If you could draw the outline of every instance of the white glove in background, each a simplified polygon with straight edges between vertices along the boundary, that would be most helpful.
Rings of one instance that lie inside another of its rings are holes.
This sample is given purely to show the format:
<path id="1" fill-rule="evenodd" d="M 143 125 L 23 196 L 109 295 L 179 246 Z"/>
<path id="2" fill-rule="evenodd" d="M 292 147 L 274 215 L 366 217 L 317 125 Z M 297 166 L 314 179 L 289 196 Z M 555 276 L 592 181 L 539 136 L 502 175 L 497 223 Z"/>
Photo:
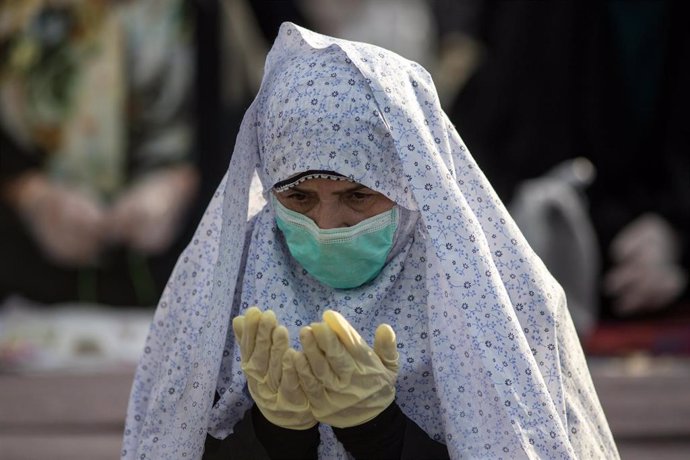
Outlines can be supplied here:
<path id="1" fill-rule="evenodd" d="M 240 350 L 242 365 L 253 400 L 265 418 L 275 425 L 290 429 L 303 430 L 313 427 L 317 422 L 311 412 L 294 367 L 294 356 L 297 352 L 289 347 L 288 330 L 282 325 L 278 325 L 275 314 L 269 310 L 262 313 L 257 307 L 251 307 L 244 314 L 233 318 L 233 328 Z"/>
<path id="2" fill-rule="evenodd" d="M 395 384 L 399 367 L 395 333 L 389 325 L 381 324 L 376 330 L 373 351 L 343 316 L 334 311 L 328 310 L 323 315 L 323 322 L 312 324 L 303 328 L 299 334 L 304 352 L 297 352 L 294 356 L 294 364 L 316 420 L 338 428 L 357 426 L 374 418 L 390 405 L 395 399 Z"/>
<path id="3" fill-rule="evenodd" d="M 98 202 L 82 192 L 52 182 L 40 173 L 27 173 L 12 186 L 13 190 L 6 193 L 10 200 L 24 220 L 39 246 L 50 260 L 63 265 L 75 267 L 94 264 L 99 254 L 107 243 L 105 235 L 106 221 L 106 211 Z"/>
<path id="4" fill-rule="evenodd" d="M 179 166 L 171 169 L 155 172 L 146 176 L 127 190 L 118 198 L 108 216 L 108 226 L 109 238 L 112 242 L 128 246 L 147 254 L 156 254 L 165 251 L 173 241 L 178 231 L 183 217 L 195 195 L 198 182 L 197 174 L 191 166 Z"/>
<path id="5" fill-rule="evenodd" d="M 681 294 L 688 282 L 688 276 L 683 267 L 679 265 L 680 251 L 678 238 L 674 230 L 666 220 L 655 214 L 650 213 L 641 216 L 622 229 L 611 243 L 610 253 L 615 265 L 604 276 L 604 289 L 614 300 L 613 307 L 621 316 L 646 311 L 660 310 L 670 304 Z"/>

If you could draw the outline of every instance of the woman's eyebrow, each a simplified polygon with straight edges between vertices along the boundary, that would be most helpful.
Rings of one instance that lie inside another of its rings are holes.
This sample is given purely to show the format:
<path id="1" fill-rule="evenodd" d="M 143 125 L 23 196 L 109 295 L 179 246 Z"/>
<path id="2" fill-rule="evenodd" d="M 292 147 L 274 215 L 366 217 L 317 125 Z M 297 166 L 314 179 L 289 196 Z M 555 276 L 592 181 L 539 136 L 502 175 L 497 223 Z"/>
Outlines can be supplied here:
<path id="1" fill-rule="evenodd" d="M 305 194 L 311 194 L 316 193 L 312 190 L 304 189 L 299 186 L 294 186 L 284 191 L 279 193 L 282 193 L 297 192 Z"/>
<path id="2" fill-rule="evenodd" d="M 367 187 L 361 184 L 354 184 L 353 186 L 339 191 L 334 193 L 338 195 L 349 193 L 363 189 L 365 189 L 369 190 Z"/>

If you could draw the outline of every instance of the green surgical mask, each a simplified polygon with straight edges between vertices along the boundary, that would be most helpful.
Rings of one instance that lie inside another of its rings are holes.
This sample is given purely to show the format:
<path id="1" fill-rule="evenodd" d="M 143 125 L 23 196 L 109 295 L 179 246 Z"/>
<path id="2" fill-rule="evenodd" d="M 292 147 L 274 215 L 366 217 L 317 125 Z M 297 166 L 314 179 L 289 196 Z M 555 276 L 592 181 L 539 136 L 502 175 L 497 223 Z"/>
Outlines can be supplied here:
<path id="1" fill-rule="evenodd" d="M 397 207 L 367 219 L 354 226 L 331 229 L 320 229 L 313 220 L 304 215 L 286 208 L 278 200 L 274 199 L 277 226 L 283 233 L 291 255 L 297 260 L 308 273 L 322 283 L 334 288 L 347 289 L 358 287 L 375 278 L 383 268 L 393 245 L 394 237 L 398 223 L 398 214 Z"/>

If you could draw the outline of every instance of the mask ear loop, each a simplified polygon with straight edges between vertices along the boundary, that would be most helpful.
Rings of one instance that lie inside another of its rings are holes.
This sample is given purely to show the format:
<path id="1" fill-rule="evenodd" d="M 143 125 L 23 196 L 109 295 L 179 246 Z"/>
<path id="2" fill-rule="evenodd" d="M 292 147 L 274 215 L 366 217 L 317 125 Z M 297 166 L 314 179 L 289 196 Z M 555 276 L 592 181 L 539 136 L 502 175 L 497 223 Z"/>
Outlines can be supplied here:
<path id="1" fill-rule="evenodd" d="M 393 244 L 386 261 L 388 263 L 401 252 L 404 247 L 408 246 L 417 234 L 416 230 L 420 219 L 420 212 L 410 210 L 396 203 L 397 211 L 397 215 L 396 230 L 393 239 Z"/>

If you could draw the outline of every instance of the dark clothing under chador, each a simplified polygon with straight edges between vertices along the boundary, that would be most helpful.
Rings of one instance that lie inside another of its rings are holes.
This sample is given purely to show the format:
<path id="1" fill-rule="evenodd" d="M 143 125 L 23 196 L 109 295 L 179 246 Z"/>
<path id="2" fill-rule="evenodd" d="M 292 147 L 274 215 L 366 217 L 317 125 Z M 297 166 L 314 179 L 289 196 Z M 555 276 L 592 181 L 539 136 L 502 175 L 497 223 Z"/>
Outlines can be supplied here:
<path id="1" fill-rule="evenodd" d="M 208 435 L 203 460 L 252 460 L 295 459 L 306 460 L 318 458 L 318 447 L 320 440 L 318 425 L 306 430 L 294 430 L 282 428 L 271 424 L 254 405 L 235 426 L 233 434 L 220 441 Z M 433 440 L 415 423 L 402 413 L 395 401 L 374 419 L 359 426 L 341 429 L 334 428 L 334 432 L 347 451 L 356 459 L 375 459 L 379 460 L 396 459 L 449 459 L 445 445 Z"/>

